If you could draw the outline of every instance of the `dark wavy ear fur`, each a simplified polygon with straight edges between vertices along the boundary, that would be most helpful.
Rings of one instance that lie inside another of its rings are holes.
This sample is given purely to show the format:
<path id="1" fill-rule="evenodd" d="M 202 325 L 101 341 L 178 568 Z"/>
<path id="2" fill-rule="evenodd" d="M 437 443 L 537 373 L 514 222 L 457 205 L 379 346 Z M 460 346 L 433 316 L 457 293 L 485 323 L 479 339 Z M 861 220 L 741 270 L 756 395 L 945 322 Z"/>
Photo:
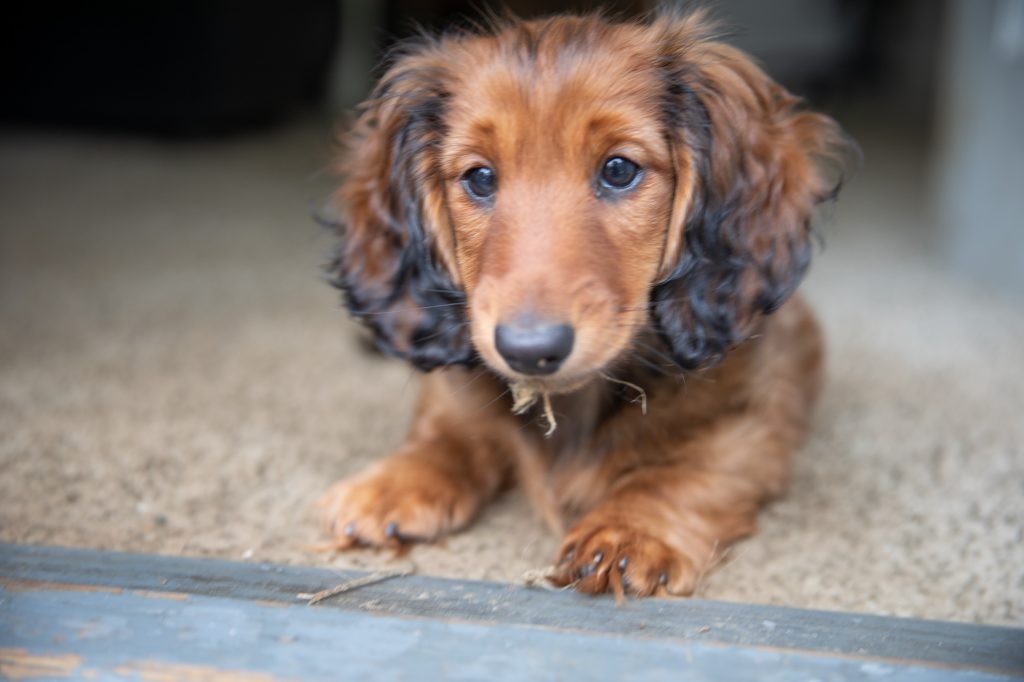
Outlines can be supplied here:
<path id="1" fill-rule="evenodd" d="M 677 178 L 691 177 L 693 185 L 689 208 L 675 230 L 683 229 L 678 259 L 671 271 L 652 291 L 651 306 L 657 328 L 679 366 L 689 369 L 713 365 L 754 331 L 759 316 L 773 312 L 792 294 L 810 265 L 812 221 L 817 205 L 834 197 L 838 188 L 838 161 L 847 143 L 837 124 L 828 117 L 801 109 L 800 101 L 771 80 L 741 52 L 713 40 L 703 15 L 660 18 L 652 28 L 661 31 L 665 118 L 677 151 Z"/>
<path id="2" fill-rule="evenodd" d="M 335 196 L 341 241 L 328 268 L 335 286 L 343 291 L 348 310 L 371 329 L 381 350 L 406 359 L 423 372 L 444 365 L 475 363 L 475 355 L 469 340 L 465 311 L 465 296 L 433 252 L 434 226 L 428 226 L 424 203 L 429 193 L 440 192 L 435 152 L 444 135 L 444 113 L 448 97 L 443 60 L 436 55 L 436 45 L 426 39 L 404 46 L 364 107 L 341 155 L 342 183 Z"/>

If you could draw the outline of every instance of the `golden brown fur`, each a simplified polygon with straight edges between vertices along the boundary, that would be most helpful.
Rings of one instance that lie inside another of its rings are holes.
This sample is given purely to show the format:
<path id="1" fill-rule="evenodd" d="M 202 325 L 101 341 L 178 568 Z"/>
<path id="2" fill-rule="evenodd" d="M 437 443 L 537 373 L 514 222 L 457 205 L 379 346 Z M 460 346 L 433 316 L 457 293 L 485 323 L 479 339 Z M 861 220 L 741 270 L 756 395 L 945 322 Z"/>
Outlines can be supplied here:
<path id="1" fill-rule="evenodd" d="M 590 592 L 690 594 L 718 552 L 753 529 L 761 503 L 785 489 L 790 454 L 803 438 L 821 379 L 822 340 L 812 313 L 792 292 L 808 262 L 811 214 L 833 191 L 827 163 L 841 150 L 841 135 L 831 119 L 807 111 L 740 52 L 712 39 L 704 17 L 663 15 L 644 23 L 616 23 L 594 16 L 505 23 L 488 32 L 423 40 L 399 53 L 347 140 L 337 204 L 344 219 L 341 248 L 333 267 L 353 313 L 368 323 L 383 348 L 428 371 L 413 426 L 403 449 L 354 477 L 337 483 L 322 501 L 325 525 L 339 548 L 431 540 L 465 527 L 496 494 L 516 481 L 524 486 L 556 532 L 565 533 L 554 580 Z M 537 376 L 518 373 L 495 346 L 495 326 L 525 316 L 568 324 L 576 331 L 572 351 L 554 373 Z M 520 417 L 510 413 L 509 381 L 550 395 L 558 429 L 545 438 L 540 405 Z M 594 179 L 612 157 L 628 158 L 640 168 L 635 185 L 621 190 Z M 480 167 L 494 169 L 498 190 L 483 200 L 467 189 L 467 174 Z M 649 410 L 643 416 L 634 389 L 610 378 L 643 387 Z"/>

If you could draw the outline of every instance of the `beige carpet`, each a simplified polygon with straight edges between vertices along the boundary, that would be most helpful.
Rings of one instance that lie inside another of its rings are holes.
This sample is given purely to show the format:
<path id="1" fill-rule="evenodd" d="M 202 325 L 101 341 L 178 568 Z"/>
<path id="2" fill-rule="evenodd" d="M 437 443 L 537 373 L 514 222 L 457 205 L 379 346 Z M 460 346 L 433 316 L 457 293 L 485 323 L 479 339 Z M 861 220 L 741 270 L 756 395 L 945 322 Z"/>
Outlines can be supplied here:
<path id="1" fill-rule="evenodd" d="M 316 267 L 330 243 L 307 218 L 307 204 L 324 193 L 325 128 L 309 122 L 256 137 L 183 146 L 92 136 L 8 132 L 0 137 L 0 540 L 344 567 L 386 565 L 387 554 L 317 555 L 303 549 L 319 539 L 309 504 L 329 484 L 400 443 L 417 379 L 403 365 L 364 353 Z M 792 493 L 764 514 L 761 534 L 739 546 L 700 592 L 709 598 L 984 622 L 1024 624 L 1024 317 L 1021 304 L 960 282 L 931 260 L 920 213 L 920 155 L 904 136 L 863 140 L 867 163 L 845 194 L 806 290 L 824 320 L 830 339 L 830 379 L 810 442 L 799 455 Z M 515 492 L 490 509 L 474 528 L 441 546 L 417 549 L 408 557 L 426 574 L 509 581 L 549 562 L 557 544 Z"/>

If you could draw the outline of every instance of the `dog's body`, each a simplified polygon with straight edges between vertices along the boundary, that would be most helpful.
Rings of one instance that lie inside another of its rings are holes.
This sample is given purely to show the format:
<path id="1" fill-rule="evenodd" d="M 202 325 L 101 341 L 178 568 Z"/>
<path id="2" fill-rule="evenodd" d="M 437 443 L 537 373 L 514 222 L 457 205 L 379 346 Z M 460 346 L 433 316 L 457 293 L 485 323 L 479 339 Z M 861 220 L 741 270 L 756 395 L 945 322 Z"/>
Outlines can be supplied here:
<path id="1" fill-rule="evenodd" d="M 720 549 L 753 530 L 760 504 L 785 488 L 790 454 L 803 438 L 821 378 L 822 341 L 812 314 L 800 299 L 790 297 L 809 261 L 811 212 L 835 191 L 821 164 L 837 157 L 843 138 L 830 118 L 808 112 L 740 53 L 711 39 L 702 16 L 660 16 L 647 23 L 613 23 L 598 17 L 563 17 L 498 26 L 492 33 L 458 35 L 418 43 L 395 59 L 348 142 L 338 203 L 344 217 L 343 242 L 332 268 L 354 314 L 368 323 L 383 348 L 428 371 L 412 431 L 401 451 L 335 486 L 323 500 L 325 523 L 339 548 L 433 539 L 466 526 L 489 500 L 515 480 L 523 484 L 558 533 L 568 526 L 553 581 L 588 591 L 689 594 Z"/>

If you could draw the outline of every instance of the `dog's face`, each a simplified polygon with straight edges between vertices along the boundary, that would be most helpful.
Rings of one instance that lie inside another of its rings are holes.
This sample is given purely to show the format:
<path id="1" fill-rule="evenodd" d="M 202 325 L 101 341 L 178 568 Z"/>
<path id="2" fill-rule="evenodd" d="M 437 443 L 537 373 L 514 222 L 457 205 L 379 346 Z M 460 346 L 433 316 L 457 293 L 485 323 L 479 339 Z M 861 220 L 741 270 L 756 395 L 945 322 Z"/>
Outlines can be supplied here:
<path id="1" fill-rule="evenodd" d="M 505 26 L 491 35 L 458 36 L 420 44 L 396 60 L 359 121 L 343 165 L 346 178 L 339 194 L 348 229 L 335 268 L 353 312 L 368 322 L 386 348 L 424 367 L 482 360 L 505 377 L 556 392 L 576 387 L 630 351 L 639 330 L 654 326 L 679 366 L 692 367 L 715 360 L 747 334 L 760 313 L 769 312 L 789 294 L 807 265 L 809 214 L 830 188 L 817 160 L 832 154 L 840 139 L 835 125 L 825 117 L 799 111 L 794 100 L 737 51 L 706 39 L 701 18 L 662 18 L 649 24 L 615 24 L 596 17 L 565 17 Z"/>
<path id="2" fill-rule="evenodd" d="M 641 57 L 617 44 L 571 57 L 556 49 L 538 52 L 529 65 L 505 59 L 488 40 L 477 41 L 478 56 L 466 63 L 466 75 L 452 95 L 454 101 L 472 102 L 472 106 L 454 107 L 447 118 L 448 132 L 439 157 L 446 205 L 454 246 L 453 270 L 466 295 L 473 343 L 487 364 L 510 379 L 530 381 L 556 391 L 579 383 L 616 358 L 647 319 L 647 300 L 658 271 L 667 236 L 675 182 L 671 151 L 660 120 L 659 102 L 650 96 L 659 89 L 648 74 L 637 78 Z"/>

